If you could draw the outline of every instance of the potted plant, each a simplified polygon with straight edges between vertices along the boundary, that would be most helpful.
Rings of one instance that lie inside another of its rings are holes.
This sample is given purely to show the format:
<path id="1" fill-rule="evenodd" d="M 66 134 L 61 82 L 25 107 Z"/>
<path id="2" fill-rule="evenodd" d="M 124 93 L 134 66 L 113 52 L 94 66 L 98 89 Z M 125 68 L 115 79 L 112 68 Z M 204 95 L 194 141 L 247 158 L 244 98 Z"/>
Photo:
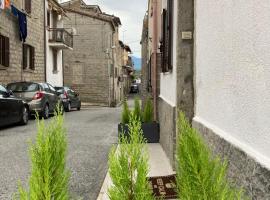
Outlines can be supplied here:
<path id="1" fill-rule="evenodd" d="M 159 143 L 160 137 L 159 127 L 159 123 L 153 121 L 153 106 L 152 102 L 150 98 L 148 98 L 143 112 L 142 123 L 142 128 L 144 136 L 147 139 L 148 143 Z"/>
<path id="2" fill-rule="evenodd" d="M 136 98 L 135 101 L 134 113 L 134 117 L 140 121 L 141 121 L 143 134 L 144 137 L 148 143 L 159 143 L 160 136 L 159 129 L 159 125 L 158 123 L 153 121 L 153 107 L 151 99 L 147 99 L 147 101 L 144 109 L 142 113 L 140 103 L 138 98 Z M 129 129 L 127 124 L 129 123 L 130 117 L 130 111 L 128 107 L 127 101 L 125 100 L 123 104 L 123 108 L 122 115 L 121 123 L 118 125 L 118 129 L 119 137 L 123 134 L 126 136 L 130 135 L 129 134 Z"/>

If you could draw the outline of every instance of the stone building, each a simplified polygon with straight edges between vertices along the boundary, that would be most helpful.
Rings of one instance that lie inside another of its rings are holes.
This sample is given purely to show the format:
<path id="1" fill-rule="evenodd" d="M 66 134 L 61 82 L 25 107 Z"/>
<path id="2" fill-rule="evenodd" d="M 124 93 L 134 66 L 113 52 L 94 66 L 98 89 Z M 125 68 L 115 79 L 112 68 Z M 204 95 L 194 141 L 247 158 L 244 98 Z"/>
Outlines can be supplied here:
<path id="1" fill-rule="evenodd" d="M 45 67 L 44 42 L 45 44 L 44 35 L 44 10 L 45 2 L 41 0 L 30 1 L 13 0 L 11 4 L 15 8 L 19 11 L 26 14 L 27 26 L 27 37 L 24 43 L 20 40 L 19 33 L 19 26 L 18 17 L 12 14 L 10 7 L 0 11 L 0 83 L 5 84 L 16 81 L 39 81 L 37 82 L 45 81 Z"/>
<path id="2" fill-rule="evenodd" d="M 112 15 L 104 14 L 98 6 L 86 5 L 82 0 L 76 0 L 61 4 L 64 8 L 68 16 L 68 20 L 64 20 L 64 28 L 68 29 L 73 28 L 76 32 L 73 37 L 73 51 L 68 51 L 64 50 L 64 84 L 73 88 L 80 93 L 82 101 L 107 106 L 115 106 L 119 101 L 119 92 L 120 84 L 118 84 L 118 77 L 119 69 L 123 66 L 117 66 L 117 45 L 119 44 L 118 35 L 118 29 L 121 24 L 121 22 L 119 18 Z"/>

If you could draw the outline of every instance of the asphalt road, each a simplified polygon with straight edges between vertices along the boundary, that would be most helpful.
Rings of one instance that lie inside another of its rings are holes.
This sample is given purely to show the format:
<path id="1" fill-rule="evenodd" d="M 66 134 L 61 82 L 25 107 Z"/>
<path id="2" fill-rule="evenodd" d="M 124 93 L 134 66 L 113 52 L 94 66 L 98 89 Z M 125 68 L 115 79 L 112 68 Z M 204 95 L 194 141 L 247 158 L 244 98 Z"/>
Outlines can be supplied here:
<path id="1" fill-rule="evenodd" d="M 120 119 L 120 108 L 88 108 L 80 111 L 75 111 L 65 114 L 65 125 L 68 131 L 68 167 L 71 173 L 70 188 L 71 196 L 75 199 L 96 200 L 106 174 L 108 155 L 111 146 L 117 142 L 117 124 Z M 0 200 L 10 200 L 17 189 L 19 179 L 25 187 L 27 184 L 30 171 L 30 167 L 28 153 L 28 142 L 35 139 L 36 133 L 36 124 L 35 120 L 31 120 L 27 126 L 21 126 L 9 127 L 4 129 L 0 129 Z"/>

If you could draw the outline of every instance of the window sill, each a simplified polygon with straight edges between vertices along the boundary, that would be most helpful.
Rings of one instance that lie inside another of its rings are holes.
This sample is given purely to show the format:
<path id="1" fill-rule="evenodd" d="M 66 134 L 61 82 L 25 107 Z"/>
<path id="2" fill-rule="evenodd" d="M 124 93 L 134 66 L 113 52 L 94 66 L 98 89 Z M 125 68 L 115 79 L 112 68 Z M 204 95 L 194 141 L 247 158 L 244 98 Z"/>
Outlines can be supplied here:
<path id="1" fill-rule="evenodd" d="M 30 69 L 24 69 L 23 72 L 32 73 L 34 73 L 34 70 Z"/>
<path id="2" fill-rule="evenodd" d="M 7 70 L 9 68 L 2 65 L 0 65 L 0 70 Z"/>

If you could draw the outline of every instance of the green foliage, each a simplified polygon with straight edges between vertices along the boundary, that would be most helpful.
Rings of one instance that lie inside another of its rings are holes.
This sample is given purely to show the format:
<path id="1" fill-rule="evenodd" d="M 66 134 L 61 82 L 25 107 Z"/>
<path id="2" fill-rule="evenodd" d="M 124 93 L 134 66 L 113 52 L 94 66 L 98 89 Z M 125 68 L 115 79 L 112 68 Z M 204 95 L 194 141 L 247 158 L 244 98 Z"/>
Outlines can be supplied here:
<path id="1" fill-rule="evenodd" d="M 129 122 L 129 118 L 130 112 L 126 98 L 123 103 L 123 107 L 122 114 L 121 123 L 124 124 L 128 124 Z"/>
<path id="2" fill-rule="evenodd" d="M 214 157 L 211 153 L 209 149 L 195 129 L 191 128 L 190 124 L 185 117 L 183 113 L 180 113 L 178 123 L 178 129 L 179 137 L 177 143 L 177 151 L 176 155 L 177 159 L 177 180 L 179 199 L 184 200 L 235 200 L 246 199 L 242 191 L 235 188 L 231 186 L 227 178 L 227 162 L 222 160 L 218 157 Z"/>
<path id="3" fill-rule="evenodd" d="M 140 100 L 138 97 L 136 97 L 134 103 L 134 115 L 137 119 L 141 121 L 142 117 L 141 109 Z"/>
<path id="4" fill-rule="evenodd" d="M 108 193 L 110 200 L 153 200 L 154 198 L 152 195 L 147 178 L 148 171 L 149 171 L 147 150 L 145 144 L 146 142 L 142 134 L 141 126 L 141 122 L 137 119 L 133 113 L 130 116 L 129 128 L 130 132 L 130 138 L 123 136 L 120 139 L 118 148 L 115 147 L 111 150 L 109 158 L 109 173 L 113 183 L 111 188 L 109 188 Z"/>
<path id="5" fill-rule="evenodd" d="M 147 123 L 152 122 L 153 122 L 153 106 L 152 102 L 150 98 L 148 98 L 143 112 L 143 122 Z"/>
<path id="6" fill-rule="evenodd" d="M 64 121 L 61 111 L 58 111 L 48 126 L 45 126 L 44 121 L 39 121 L 37 117 L 38 123 L 38 131 L 36 140 L 35 144 L 30 143 L 30 150 L 31 166 L 32 166 L 30 179 L 29 182 L 29 191 L 25 191 L 19 183 L 19 188 L 18 193 L 15 198 L 22 200 L 65 200 L 69 198 L 68 190 L 69 174 L 66 168 L 67 140 L 66 142 L 66 131 L 63 125 Z"/>

